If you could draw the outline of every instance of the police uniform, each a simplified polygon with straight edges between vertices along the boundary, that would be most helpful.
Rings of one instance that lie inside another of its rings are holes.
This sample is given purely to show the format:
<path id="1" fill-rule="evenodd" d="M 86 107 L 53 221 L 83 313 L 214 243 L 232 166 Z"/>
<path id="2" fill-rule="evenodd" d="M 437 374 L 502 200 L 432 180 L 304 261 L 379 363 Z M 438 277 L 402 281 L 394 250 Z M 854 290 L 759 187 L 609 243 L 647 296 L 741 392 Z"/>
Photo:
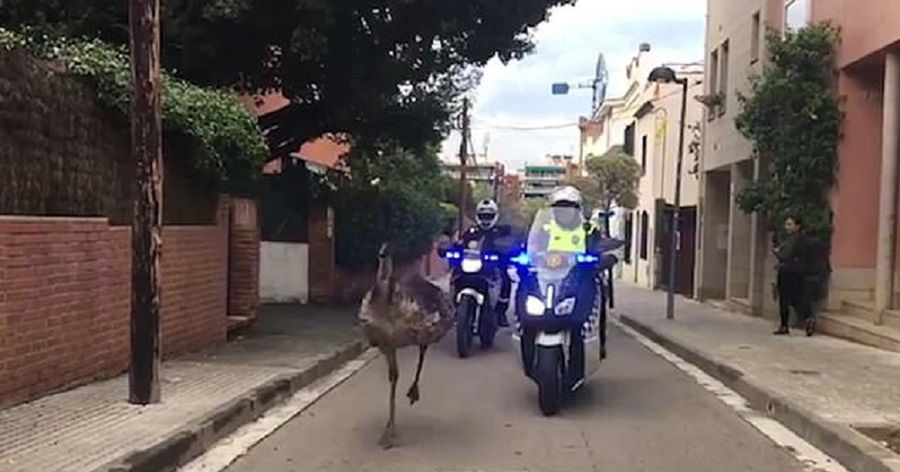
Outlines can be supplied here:
<path id="1" fill-rule="evenodd" d="M 572 229 L 563 228 L 555 221 L 551 221 L 543 227 L 549 238 L 547 246 L 547 251 L 558 252 L 582 253 L 586 252 L 587 245 L 586 244 L 587 234 L 581 225 L 579 225 Z"/>

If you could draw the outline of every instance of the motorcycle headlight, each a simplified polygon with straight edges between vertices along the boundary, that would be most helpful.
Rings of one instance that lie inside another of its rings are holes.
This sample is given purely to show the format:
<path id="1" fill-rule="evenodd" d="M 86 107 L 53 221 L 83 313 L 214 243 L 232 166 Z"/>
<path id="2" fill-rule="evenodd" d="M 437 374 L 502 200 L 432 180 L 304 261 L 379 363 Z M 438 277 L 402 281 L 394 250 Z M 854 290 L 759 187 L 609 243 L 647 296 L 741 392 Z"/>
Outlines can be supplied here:
<path id="1" fill-rule="evenodd" d="M 526 313 L 531 316 L 544 316 L 546 309 L 546 307 L 543 301 L 536 297 L 532 296 L 528 296 L 526 300 L 525 307 Z"/>
<path id="2" fill-rule="evenodd" d="M 464 273 L 476 273 L 482 270 L 483 264 L 480 259 L 464 259 L 461 264 L 461 267 Z"/>
<path id="3" fill-rule="evenodd" d="M 555 311 L 556 316 L 565 316 L 569 315 L 574 311 L 575 303 L 575 298 L 568 298 L 556 306 Z"/>

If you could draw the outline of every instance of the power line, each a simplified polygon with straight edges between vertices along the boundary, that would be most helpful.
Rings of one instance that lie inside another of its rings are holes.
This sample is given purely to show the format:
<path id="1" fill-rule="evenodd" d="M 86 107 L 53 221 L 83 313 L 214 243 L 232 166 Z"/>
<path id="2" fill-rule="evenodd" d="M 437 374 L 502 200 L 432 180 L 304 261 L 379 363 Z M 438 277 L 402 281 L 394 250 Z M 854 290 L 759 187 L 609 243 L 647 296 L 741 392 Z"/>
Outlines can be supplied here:
<path id="1" fill-rule="evenodd" d="M 474 124 L 472 128 L 483 129 L 509 130 L 514 131 L 528 131 L 547 130 L 562 129 L 572 127 L 577 127 L 579 123 L 577 122 L 573 122 L 569 123 L 552 125 L 530 126 L 495 125 L 488 123 Z"/>
<path id="2" fill-rule="evenodd" d="M 580 122 L 573 122 L 548 125 L 525 126 L 507 125 L 499 125 L 486 122 L 477 122 L 471 124 L 471 129 L 490 129 L 516 131 L 530 131 L 553 130 L 562 129 L 579 126 Z M 667 93 L 651 99 L 648 101 L 654 103 L 681 94 L 680 90 Z M 689 87 L 692 89 L 702 86 L 702 83 L 695 83 Z"/>

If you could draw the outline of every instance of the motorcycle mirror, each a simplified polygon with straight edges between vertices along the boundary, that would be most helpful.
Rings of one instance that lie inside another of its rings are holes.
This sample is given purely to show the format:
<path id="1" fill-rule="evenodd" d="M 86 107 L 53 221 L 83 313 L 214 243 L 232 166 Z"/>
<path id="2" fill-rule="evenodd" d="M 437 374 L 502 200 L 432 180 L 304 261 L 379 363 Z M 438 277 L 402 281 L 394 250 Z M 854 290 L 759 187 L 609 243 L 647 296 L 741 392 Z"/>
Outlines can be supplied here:
<path id="1" fill-rule="evenodd" d="M 438 245 L 437 250 L 438 254 L 440 257 L 444 257 L 448 251 L 453 247 L 452 243 L 448 242 L 443 242 Z"/>

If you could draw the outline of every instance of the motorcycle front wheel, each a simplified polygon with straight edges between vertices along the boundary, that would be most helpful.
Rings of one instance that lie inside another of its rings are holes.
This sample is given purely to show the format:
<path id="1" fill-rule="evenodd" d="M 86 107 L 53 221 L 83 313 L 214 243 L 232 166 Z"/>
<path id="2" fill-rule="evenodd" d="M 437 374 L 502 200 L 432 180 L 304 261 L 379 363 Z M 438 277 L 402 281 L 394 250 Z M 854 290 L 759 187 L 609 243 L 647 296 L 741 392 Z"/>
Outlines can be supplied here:
<path id="1" fill-rule="evenodd" d="M 551 416 L 557 414 L 560 408 L 562 400 L 563 371 L 562 366 L 563 358 L 561 348 L 557 346 L 552 347 L 538 346 L 536 354 L 536 363 L 534 371 L 534 379 L 538 385 L 539 395 L 539 405 L 542 412 L 545 416 Z"/>
<path id="2" fill-rule="evenodd" d="M 478 304 L 470 297 L 464 295 L 457 306 L 456 319 L 456 340 L 458 356 L 462 358 L 468 357 L 473 340 L 473 323 Z"/>
<path id="3" fill-rule="evenodd" d="M 488 349 L 492 347 L 494 343 L 494 339 L 498 328 L 497 317 L 492 311 L 483 308 L 481 316 L 479 318 L 479 328 L 478 332 L 482 349 Z"/>

